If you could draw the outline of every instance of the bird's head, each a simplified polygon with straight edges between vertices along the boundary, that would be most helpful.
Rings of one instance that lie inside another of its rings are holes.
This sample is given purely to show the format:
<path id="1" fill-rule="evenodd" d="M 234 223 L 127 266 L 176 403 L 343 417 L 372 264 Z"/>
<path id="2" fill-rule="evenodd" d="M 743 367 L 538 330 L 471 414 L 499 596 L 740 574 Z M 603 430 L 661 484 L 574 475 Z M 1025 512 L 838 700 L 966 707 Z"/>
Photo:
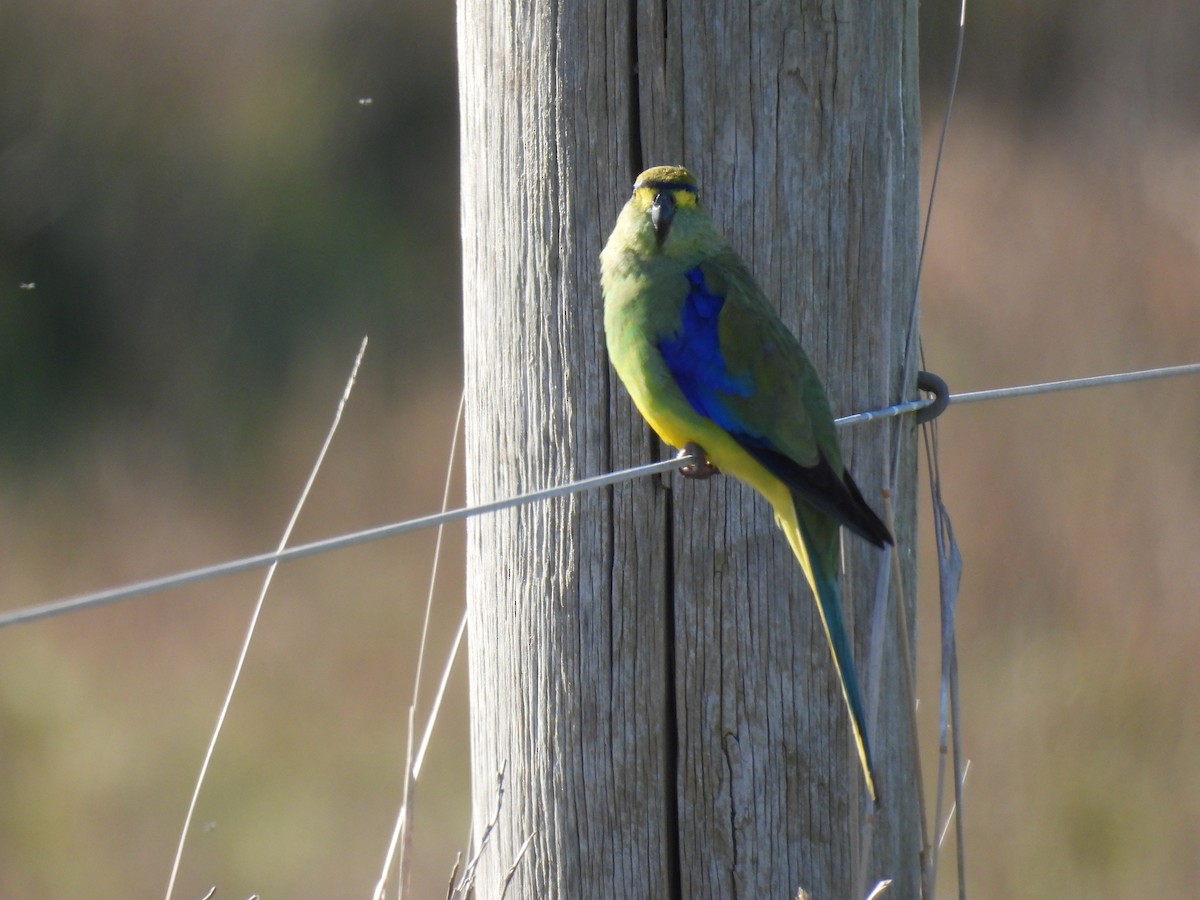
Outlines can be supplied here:
<path id="1" fill-rule="evenodd" d="M 626 213 L 633 216 L 640 231 L 652 233 L 655 247 L 662 252 L 669 252 L 673 248 L 683 249 L 697 238 L 711 231 L 711 222 L 699 206 L 699 193 L 696 179 L 688 170 L 680 166 L 658 166 L 642 172 L 636 179 L 632 196 L 626 207 Z"/>

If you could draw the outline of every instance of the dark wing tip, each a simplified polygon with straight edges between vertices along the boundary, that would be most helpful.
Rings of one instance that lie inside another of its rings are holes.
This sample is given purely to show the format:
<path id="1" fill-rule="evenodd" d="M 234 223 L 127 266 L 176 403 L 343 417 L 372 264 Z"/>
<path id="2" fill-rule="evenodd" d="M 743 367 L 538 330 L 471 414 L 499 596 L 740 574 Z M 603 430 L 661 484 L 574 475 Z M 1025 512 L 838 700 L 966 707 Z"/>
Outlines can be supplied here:
<path id="1" fill-rule="evenodd" d="M 819 453 L 817 463 L 812 466 L 804 466 L 760 440 L 743 435 L 733 434 L 734 439 L 761 464 L 785 483 L 797 495 L 864 539 L 880 548 L 895 543 L 888 528 L 867 502 L 848 471 L 838 475 L 823 453 Z"/>
<path id="2" fill-rule="evenodd" d="M 847 522 L 845 524 L 866 540 L 881 548 L 895 543 L 893 537 L 887 526 L 867 503 L 860 490 L 847 470 L 843 475 L 843 483 L 849 494 L 855 499 L 855 523 Z"/>

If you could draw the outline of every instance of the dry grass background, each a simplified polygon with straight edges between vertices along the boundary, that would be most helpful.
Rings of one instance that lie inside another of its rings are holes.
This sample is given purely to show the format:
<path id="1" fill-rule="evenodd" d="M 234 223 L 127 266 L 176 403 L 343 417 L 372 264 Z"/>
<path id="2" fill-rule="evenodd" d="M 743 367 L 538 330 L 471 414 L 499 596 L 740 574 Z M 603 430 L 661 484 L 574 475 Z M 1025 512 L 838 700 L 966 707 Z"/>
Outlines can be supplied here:
<path id="1" fill-rule="evenodd" d="M 940 423 L 944 487 L 965 559 L 959 638 L 966 754 L 971 758 L 966 825 L 969 882 L 974 897 L 1190 896 L 1200 867 L 1200 782 L 1195 765 L 1200 727 L 1196 649 L 1200 623 L 1200 386 L 1194 378 L 953 407 Z M 1095 152 L 1096 135 L 1020 134 L 966 103 L 955 120 L 926 273 L 922 324 L 929 364 L 960 391 L 1200 360 L 1200 159 L 1196 144 L 1172 148 L 1152 134 L 1114 159 Z M 927 553 L 923 570 L 925 701 L 935 702 L 936 632 L 932 560 Z"/>
<path id="2" fill-rule="evenodd" d="M 401 796 L 406 719 L 434 539 L 429 531 L 279 568 L 199 809 L 176 896 L 197 897 L 215 883 L 221 896 L 310 897 L 369 896 Z M 1 823 L 0 897 L 154 896 L 163 890 L 191 787 L 259 584 L 260 573 L 239 576 L 0 634 Z M 273 547 L 329 421 L 340 389 L 333 371 L 323 386 L 300 391 L 266 454 L 270 476 L 242 496 L 198 484 L 162 458 L 147 468 L 127 446 L 79 463 L 100 474 L 65 483 L 57 479 L 2 494 L 4 597 L 23 600 L 63 595 Z M 298 542 L 438 508 L 457 396 L 451 383 L 423 384 L 420 404 L 399 408 L 374 398 L 369 356 L 359 386 L 296 533 Z M 445 713 L 424 773 L 415 834 L 413 884 L 419 897 L 444 887 L 456 848 L 465 846 L 468 822 L 465 672 L 461 664 L 452 685 L 459 702 Z M 462 529 L 447 532 L 431 648 L 434 671 L 426 675 L 426 699 L 456 626 L 462 602 Z"/>
<path id="3" fill-rule="evenodd" d="M 967 789 L 967 868 L 973 898 L 1190 896 L 1200 874 L 1200 709 L 1196 647 L 1200 632 L 1200 384 L 1194 378 L 953 408 L 940 420 L 944 489 L 965 558 L 959 637 L 966 751 L 973 763 Z M 1004 79 L 1002 66 L 980 75 L 968 44 L 965 92 L 953 122 L 924 281 L 923 332 L 928 364 L 958 391 L 1200 360 L 1200 131 L 1168 105 L 1107 103 L 1106 82 L 1030 116 L 970 84 Z M 376 875 L 399 799 L 405 721 L 433 534 L 425 532 L 282 567 L 199 809 L 177 897 L 198 897 L 214 883 L 221 897 L 365 897 Z M 253 573 L 51 622 L 0 632 L 0 898 L 155 896 L 164 886 L 187 798 L 258 582 Z M 333 411 L 357 337 L 286 379 L 253 450 L 213 471 L 152 421 L 101 417 L 76 431 L 51 465 L 5 466 L 0 483 L 0 598 L 11 607 L 269 548 L 282 528 Z M 455 336 L 444 331 L 437 345 L 447 361 L 404 368 L 394 362 L 412 348 L 374 335 L 359 386 L 296 536 L 300 541 L 436 509 L 457 397 Z M 467 829 L 467 737 L 460 670 L 417 797 L 414 896 L 440 896 Z M 935 763 L 937 631 L 934 567 L 927 534 L 922 562 L 921 697 L 928 766 Z M 440 581 L 434 660 L 450 640 L 462 601 L 462 529 L 452 529 Z M 1064 55 L 1077 63 L 1122 23 L 1108 6 Z M 1176 16 L 1176 31 L 1191 35 L 1194 16 Z M 944 867 L 939 895 L 951 896 L 952 872 Z M 1148 72 L 1161 61 L 1144 52 Z"/>

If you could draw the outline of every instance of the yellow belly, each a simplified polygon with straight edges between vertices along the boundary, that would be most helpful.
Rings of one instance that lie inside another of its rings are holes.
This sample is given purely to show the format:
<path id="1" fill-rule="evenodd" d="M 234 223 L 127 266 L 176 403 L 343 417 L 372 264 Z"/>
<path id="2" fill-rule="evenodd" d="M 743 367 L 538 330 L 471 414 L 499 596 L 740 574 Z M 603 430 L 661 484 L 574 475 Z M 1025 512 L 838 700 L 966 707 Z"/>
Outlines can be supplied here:
<path id="1" fill-rule="evenodd" d="M 786 485 L 743 449 L 729 433 L 715 423 L 695 412 L 689 405 L 681 410 L 679 404 L 645 402 L 647 398 L 634 394 L 635 404 L 643 416 L 664 442 L 679 449 L 693 442 L 702 448 L 710 462 L 724 473 L 739 479 L 763 495 L 770 503 L 778 516 L 792 517 L 792 498 Z"/>

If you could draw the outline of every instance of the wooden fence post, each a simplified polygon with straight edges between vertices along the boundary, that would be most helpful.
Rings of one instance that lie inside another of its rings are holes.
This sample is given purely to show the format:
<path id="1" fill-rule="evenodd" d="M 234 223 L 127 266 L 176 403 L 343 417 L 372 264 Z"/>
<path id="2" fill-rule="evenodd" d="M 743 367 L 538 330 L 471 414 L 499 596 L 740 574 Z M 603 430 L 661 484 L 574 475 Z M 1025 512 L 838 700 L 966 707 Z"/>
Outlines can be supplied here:
<path id="1" fill-rule="evenodd" d="M 704 201 L 823 372 L 836 413 L 874 408 L 915 394 L 905 383 L 917 252 L 919 138 L 915 4 L 754 2 L 749 4 L 556 0 L 459 0 L 468 497 L 476 503 L 651 460 L 665 452 L 635 412 L 605 359 L 597 256 L 639 169 L 653 164 L 683 163 L 700 178 Z M 910 742 L 911 700 L 903 695 L 891 599 L 881 671 L 866 676 L 880 686 L 874 741 L 885 804 L 864 833 L 862 785 L 828 651 L 800 572 L 764 503 L 728 478 L 693 484 L 671 475 L 471 520 L 468 549 L 475 841 L 497 811 L 497 773 L 505 772 L 499 817 L 480 852 L 477 897 L 498 897 L 520 846 L 531 838 L 506 894 L 522 898 L 795 897 L 801 887 L 817 899 L 852 896 L 864 851 L 869 881 L 894 878 L 893 897 L 918 897 L 920 846 Z M 843 431 L 843 445 L 857 480 L 877 510 L 899 446 L 901 479 L 891 488 L 903 582 L 910 607 L 915 589 L 915 430 L 907 418 Z M 849 538 L 843 586 L 863 671 L 880 552 Z"/>

